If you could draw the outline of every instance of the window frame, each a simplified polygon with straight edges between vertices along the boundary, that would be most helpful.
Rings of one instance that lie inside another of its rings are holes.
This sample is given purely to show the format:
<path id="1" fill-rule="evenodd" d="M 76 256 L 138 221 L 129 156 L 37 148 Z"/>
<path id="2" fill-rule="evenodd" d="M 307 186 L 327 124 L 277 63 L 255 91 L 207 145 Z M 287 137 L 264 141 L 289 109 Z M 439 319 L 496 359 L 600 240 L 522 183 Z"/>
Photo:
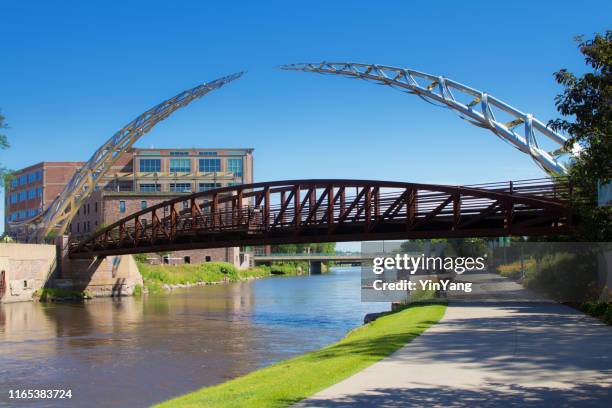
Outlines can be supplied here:
<path id="1" fill-rule="evenodd" d="M 206 173 L 214 173 L 221 172 L 221 158 L 200 158 L 198 161 L 198 168 L 199 172 Z M 210 164 L 214 163 L 214 165 Z"/>
<path id="2" fill-rule="evenodd" d="M 161 159 L 151 158 L 139 158 L 139 168 L 140 172 L 158 173 L 161 172 Z M 145 162 L 145 166 L 143 166 L 143 162 Z"/>
<path id="3" fill-rule="evenodd" d="M 172 173 L 190 173 L 191 171 L 191 159 L 187 158 L 188 159 L 182 158 L 173 158 L 169 159 L 169 172 Z M 184 165 L 187 164 L 187 166 Z M 181 163 L 179 164 L 176 163 Z"/>

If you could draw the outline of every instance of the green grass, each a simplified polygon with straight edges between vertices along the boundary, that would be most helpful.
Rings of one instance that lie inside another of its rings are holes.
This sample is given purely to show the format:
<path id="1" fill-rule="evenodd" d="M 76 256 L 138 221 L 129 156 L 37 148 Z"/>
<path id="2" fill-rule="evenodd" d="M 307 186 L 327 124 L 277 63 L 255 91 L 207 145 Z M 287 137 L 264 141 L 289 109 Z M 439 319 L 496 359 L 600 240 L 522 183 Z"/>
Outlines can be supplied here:
<path id="1" fill-rule="evenodd" d="M 442 304 L 415 304 L 397 312 L 386 315 L 367 325 L 362 326 L 352 331 L 341 341 L 316 351 L 284 361 L 218 385 L 201 389 L 192 393 L 161 403 L 157 407 L 266 407 L 286 407 L 336 383 L 344 379 L 389 355 L 422 333 L 444 315 L 446 306 Z"/>
<path id="2" fill-rule="evenodd" d="M 42 302 L 64 301 L 69 300 L 81 300 L 90 299 L 93 297 L 87 292 L 72 291 L 64 289 L 52 288 L 41 288 L 34 293 L 34 297 L 36 297 Z"/>
<path id="3" fill-rule="evenodd" d="M 234 282 L 247 279 L 268 277 L 272 275 L 296 275 L 300 273 L 298 267 L 294 265 L 283 265 L 261 266 L 244 270 L 240 270 L 233 265 L 225 262 L 214 262 L 198 264 L 162 265 L 152 265 L 138 262 L 138 267 L 144 281 L 145 286 L 149 292 L 154 293 L 161 291 L 164 285 L 207 283 Z"/>

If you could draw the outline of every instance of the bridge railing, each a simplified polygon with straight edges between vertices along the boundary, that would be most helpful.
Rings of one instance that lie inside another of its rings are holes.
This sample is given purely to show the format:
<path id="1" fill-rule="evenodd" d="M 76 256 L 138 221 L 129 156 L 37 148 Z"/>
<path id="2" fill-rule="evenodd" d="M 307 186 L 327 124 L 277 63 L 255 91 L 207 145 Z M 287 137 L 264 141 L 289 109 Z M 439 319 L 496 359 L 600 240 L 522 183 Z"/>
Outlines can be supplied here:
<path id="1" fill-rule="evenodd" d="M 299 235 L 306 229 L 312 234 L 334 234 L 340 229 L 370 233 L 385 223 L 387 230 L 412 231 L 424 228 L 442 228 L 457 231 L 468 226 L 479 225 L 485 220 L 496 228 L 506 228 L 509 234 L 512 220 L 520 221 L 524 214 L 534 215 L 533 225 L 544 222 L 536 215 L 543 211 L 550 211 L 549 217 L 558 218 L 565 208 L 563 203 L 569 199 L 571 188 L 547 179 L 460 187 L 368 181 L 325 180 L 265 183 L 218 189 L 168 201 L 136 213 L 83 240 L 71 242 L 71 252 L 83 252 L 124 247 L 137 247 L 166 242 L 197 240 L 208 234 L 207 239 L 213 240 L 225 233 L 240 233 L 243 237 L 262 236 L 284 231 Z"/>

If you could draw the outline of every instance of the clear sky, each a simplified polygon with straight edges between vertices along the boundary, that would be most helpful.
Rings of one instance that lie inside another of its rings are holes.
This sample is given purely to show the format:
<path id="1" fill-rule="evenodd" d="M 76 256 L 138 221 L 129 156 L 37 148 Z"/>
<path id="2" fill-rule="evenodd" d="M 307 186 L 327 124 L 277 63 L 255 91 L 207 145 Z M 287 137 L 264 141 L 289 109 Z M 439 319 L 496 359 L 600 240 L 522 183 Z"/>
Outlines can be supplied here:
<path id="1" fill-rule="evenodd" d="M 245 77 L 191 104 L 158 125 L 136 144 L 143 147 L 255 147 L 255 181 L 297 178 L 362 178 L 461 184 L 539 177 L 544 173 L 529 159 L 488 132 L 465 123 L 452 111 L 432 106 L 417 98 L 373 84 L 336 77 L 278 70 L 274 67 L 290 62 L 349 61 L 401 66 L 445 76 L 487 92 L 545 121 L 555 117 L 554 97 L 560 90 L 553 80 L 552 73 L 562 67 L 581 73 L 585 68 L 572 37 L 582 34 L 588 37 L 611 27 L 612 5 L 611 1 L 528 1 L 412 2 L 310 1 L 306 2 L 100 1 L 0 1 L 0 107 L 11 127 L 7 132 L 12 148 L 0 153 L 0 162 L 15 169 L 46 160 L 84 160 L 119 128 L 150 107 L 180 91 L 238 70 L 249 70 Z"/>

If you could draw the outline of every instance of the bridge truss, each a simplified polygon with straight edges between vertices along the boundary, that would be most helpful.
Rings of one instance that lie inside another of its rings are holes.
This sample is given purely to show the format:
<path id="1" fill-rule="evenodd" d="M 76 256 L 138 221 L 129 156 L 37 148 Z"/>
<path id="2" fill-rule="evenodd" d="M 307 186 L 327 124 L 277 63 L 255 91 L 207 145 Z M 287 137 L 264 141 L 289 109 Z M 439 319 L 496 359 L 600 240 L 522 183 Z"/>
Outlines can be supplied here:
<path id="1" fill-rule="evenodd" d="M 14 222 L 9 224 L 11 232 L 19 236 L 26 236 L 28 242 L 41 242 L 52 233 L 59 235 L 64 233 L 76 213 L 84 201 L 96 187 L 102 178 L 114 164 L 136 141 L 150 130 L 158 123 L 168 117 L 177 110 L 212 91 L 220 88 L 224 85 L 239 78 L 244 72 L 235 73 L 184 91 L 173 97 L 164 101 L 140 115 L 114 134 L 110 139 L 97 149 L 84 166 L 75 173 L 64 189 L 44 212 L 37 216 L 20 222 Z"/>
<path id="2" fill-rule="evenodd" d="M 70 242 L 69 255 L 76 258 L 197 248 L 218 248 L 235 246 L 309 242 L 361 241 L 387 239 L 411 239 L 424 238 L 562 234 L 571 231 L 574 221 L 566 206 L 571 194 L 570 186 L 546 179 L 475 186 L 451 186 L 363 180 L 302 180 L 261 183 L 220 188 L 170 200 L 135 213 L 86 238 Z"/>
<path id="3" fill-rule="evenodd" d="M 280 69 L 339 75 L 373 81 L 385 85 L 416 95 L 428 102 L 458 111 L 461 117 L 474 125 L 487 129 L 522 152 L 530 155 L 538 165 L 551 175 L 567 175 L 567 169 L 561 158 L 567 154 L 564 148 L 567 141 L 566 137 L 550 128 L 530 114 L 525 113 L 486 93 L 441 76 L 437 76 L 409 69 L 381 65 L 344 62 L 323 62 L 321 63 L 303 63 L 283 65 Z M 538 143 L 539 136 L 544 136 L 550 139 L 558 148 L 550 152 L 545 151 Z M 496 116 L 510 116 L 510 120 L 504 123 Z M 578 154 L 579 144 L 573 147 L 573 154 Z M 522 131 L 518 130 L 522 124 Z"/>

